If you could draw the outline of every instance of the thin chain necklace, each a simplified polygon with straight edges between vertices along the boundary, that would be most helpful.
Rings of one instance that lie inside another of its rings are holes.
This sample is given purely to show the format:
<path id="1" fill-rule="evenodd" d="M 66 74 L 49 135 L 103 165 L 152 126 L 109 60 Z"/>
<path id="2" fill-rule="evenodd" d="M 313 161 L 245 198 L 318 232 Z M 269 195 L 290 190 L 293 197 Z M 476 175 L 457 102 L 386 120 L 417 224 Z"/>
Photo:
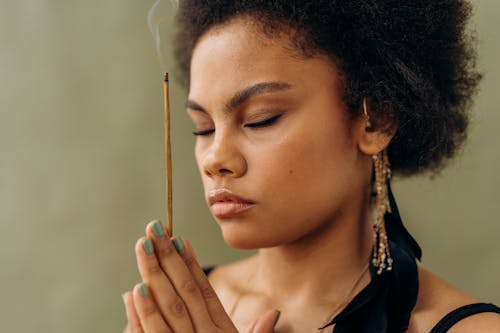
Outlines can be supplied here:
<path id="1" fill-rule="evenodd" d="M 328 327 L 322 328 L 320 328 L 328 324 L 345 306 L 347 306 L 353 297 L 353 295 L 352 295 L 365 275 L 365 274 L 368 270 L 369 266 L 369 263 L 365 265 L 365 266 L 358 278 L 356 279 L 346 295 L 343 299 L 339 304 L 328 316 L 318 330 L 319 331 L 323 332 Z"/>
<path id="2" fill-rule="evenodd" d="M 364 266 L 364 267 L 361 273 L 357 279 L 356 279 L 346 295 L 342 299 L 342 300 L 328 316 L 318 330 L 320 332 L 322 332 L 329 327 L 322 328 L 330 322 L 351 300 L 354 292 L 365 275 L 369 268 L 369 263 Z M 233 318 L 234 313 L 244 293 L 239 292 L 238 297 L 234 303 L 229 312 L 229 317 Z M 248 277 L 247 282 L 247 286 L 251 281 L 255 276 L 256 269 L 253 274 Z"/>

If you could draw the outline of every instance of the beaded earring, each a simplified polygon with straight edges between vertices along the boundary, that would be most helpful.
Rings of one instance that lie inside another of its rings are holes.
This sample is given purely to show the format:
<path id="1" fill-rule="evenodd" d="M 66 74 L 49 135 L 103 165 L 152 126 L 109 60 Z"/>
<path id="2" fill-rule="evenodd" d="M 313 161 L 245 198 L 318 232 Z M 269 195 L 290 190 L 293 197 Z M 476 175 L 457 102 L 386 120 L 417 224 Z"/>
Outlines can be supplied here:
<path id="1" fill-rule="evenodd" d="M 374 188 L 376 195 L 376 212 L 373 224 L 373 239 L 372 262 L 373 266 L 377 268 L 377 274 L 380 275 L 384 270 L 391 271 L 393 262 L 390 252 L 384 217 L 387 212 L 391 213 L 391 210 L 388 197 L 388 183 L 391 177 L 391 171 L 387 152 L 385 149 L 377 154 L 372 155 L 375 178 L 374 183 Z M 366 130 L 372 130 L 367 110 L 366 97 L 363 101 L 363 109 L 366 120 Z"/>
<path id="2" fill-rule="evenodd" d="M 372 263 L 377 269 L 377 274 L 380 275 L 384 270 L 391 271 L 393 261 L 391 257 L 390 252 L 384 217 L 387 212 L 391 213 L 388 197 L 388 182 L 391 177 L 391 172 L 387 152 L 385 149 L 381 152 L 372 156 L 374 165 L 375 178 L 376 206 L 376 217 L 373 223 L 373 252 Z"/>

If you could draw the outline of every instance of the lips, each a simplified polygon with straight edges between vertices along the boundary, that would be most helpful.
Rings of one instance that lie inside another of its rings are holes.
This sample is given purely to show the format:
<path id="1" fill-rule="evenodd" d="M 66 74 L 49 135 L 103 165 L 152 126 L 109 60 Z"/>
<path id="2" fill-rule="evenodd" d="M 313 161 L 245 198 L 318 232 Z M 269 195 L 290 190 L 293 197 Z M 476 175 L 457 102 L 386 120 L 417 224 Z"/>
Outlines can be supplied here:
<path id="1" fill-rule="evenodd" d="M 209 191 L 208 196 L 208 200 L 212 214 L 217 217 L 222 218 L 226 218 L 235 216 L 241 214 L 246 211 L 253 207 L 255 203 L 249 200 L 242 197 L 236 195 L 226 188 L 217 188 Z"/>

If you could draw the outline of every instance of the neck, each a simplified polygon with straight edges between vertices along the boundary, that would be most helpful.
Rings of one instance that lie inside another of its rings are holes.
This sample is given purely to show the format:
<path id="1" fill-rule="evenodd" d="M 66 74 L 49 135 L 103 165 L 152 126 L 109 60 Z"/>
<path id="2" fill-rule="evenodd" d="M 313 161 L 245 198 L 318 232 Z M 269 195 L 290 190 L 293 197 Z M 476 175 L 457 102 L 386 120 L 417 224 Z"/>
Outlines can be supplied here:
<path id="1" fill-rule="evenodd" d="M 327 222 L 318 230 L 294 242 L 277 247 L 261 249 L 255 259 L 257 267 L 255 273 L 254 284 L 257 289 L 269 297 L 287 302 L 303 300 L 314 300 L 328 304 L 336 301 L 341 302 L 365 269 L 369 261 L 372 243 L 372 233 L 367 200 L 359 200 L 364 201 L 353 205 L 337 218 Z"/>

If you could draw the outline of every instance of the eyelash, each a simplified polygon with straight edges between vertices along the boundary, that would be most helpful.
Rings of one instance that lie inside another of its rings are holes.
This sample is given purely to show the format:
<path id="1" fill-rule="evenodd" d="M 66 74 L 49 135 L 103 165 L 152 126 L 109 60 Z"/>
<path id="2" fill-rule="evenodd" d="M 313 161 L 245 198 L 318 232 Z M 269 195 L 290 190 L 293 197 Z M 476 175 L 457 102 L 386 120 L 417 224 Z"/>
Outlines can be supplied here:
<path id="1" fill-rule="evenodd" d="M 196 131 L 192 132 L 195 136 L 206 136 L 214 132 L 216 130 L 211 129 L 209 130 Z"/>
<path id="2" fill-rule="evenodd" d="M 281 116 L 281 114 L 280 114 L 258 122 L 245 124 L 244 127 L 255 128 L 260 128 L 270 126 L 276 122 Z M 210 130 L 195 131 L 192 133 L 196 136 L 206 136 L 211 134 L 216 131 L 214 130 L 216 129 L 208 129 Z"/>

